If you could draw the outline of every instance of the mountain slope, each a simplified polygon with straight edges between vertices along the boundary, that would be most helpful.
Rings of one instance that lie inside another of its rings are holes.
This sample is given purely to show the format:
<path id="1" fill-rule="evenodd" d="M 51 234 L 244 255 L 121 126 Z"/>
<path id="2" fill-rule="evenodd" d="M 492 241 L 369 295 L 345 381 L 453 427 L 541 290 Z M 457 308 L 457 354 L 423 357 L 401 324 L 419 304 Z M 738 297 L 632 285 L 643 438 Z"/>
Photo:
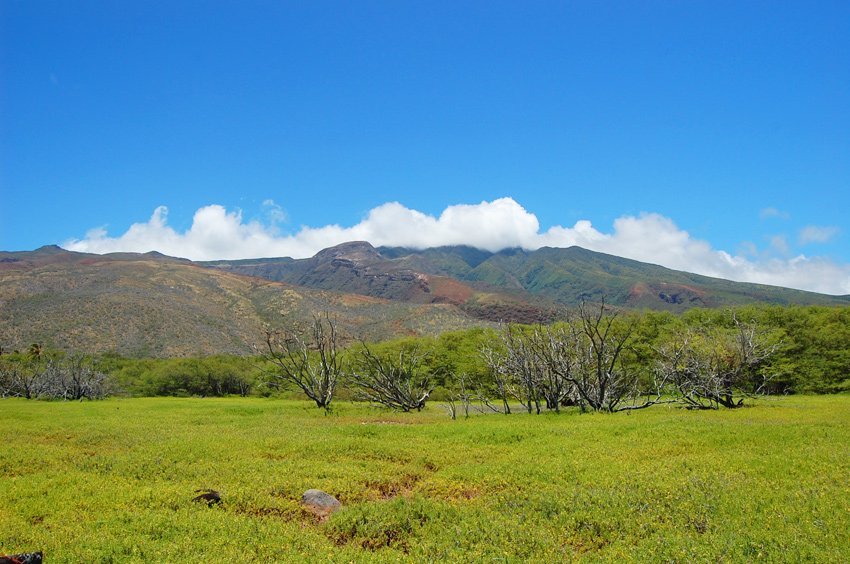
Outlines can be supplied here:
<path id="1" fill-rule="evenodd" d="M 343 290 L 362 294 L 416 302 L 448 301 L 484 319 L 511 319 L 511 309 L 533 308 L 545 319 L 559 306 L 574 306 L 584 299 L 597 300 L 603 297 L 610 303 L 626 307 L 682 311 L 692 307 L 716 307 L 757 302 L 783 304 L 850 304 L 850 296 L 837 297 L 771 286 L 735 282 L 683 272 L 578 248 L 544 248 L 534 251 L 511 249 L 493 253 L 461 246 L 419 250 L 400 248 L 374 248 L 367 243 L 358 242 L 327 249 L 308 259 L 258 259 L 243 261 L 218 261 L 209 265 L 218 269 L 252 275 L 317 288 Z M 508 313 L 506 317 L 493 316 L 494 311 Z"/>
<path id="2" fill-rule="evenodd" d="M 156 254 L 91 255 L 48 248 L 26 253 L 0 253 L 0 345 L 5 350 L 24 347 L 35 341 L 52 348 L 96 352 L 112 351 L 133 356 L 174 356 L 225 353 L 243 354 L 251 351 L 251 345 L 262 343 L 265 326 L 292 328 L 305 325 L 314 313 L 327 311 L 337 319 L 343 338 L 387 339 L 394 336 L 429 334 L 479 324 L 450 304 L 428 305 L 391 301 L 360 295 L 310 289 L 199 267 L 193 263 Z"/>
<path id="3" fill-rule="evenodd" d="M 799 304 L 809 305 L 850 304 L 850 296 L 837 297 L 779 287 L 731 281 L 678 271 L 659 266 L 591 251 L 578 247 L 571 247 L 566 249 L 545 248 L 532 252 L 498 253 L 485 263 L 491 272 L 506 273 L 517 279 L 524 289 L 534 294 L 546 296 L 560 303 L 575 304 L 584 299 L 599 299 L 603 294 L 612 303 L 622 306 L 679 311 L 693 307 L 717 307 L 750 303 Z M 471 272 L 469 278 L 487 281 L 491 273 L 483 273 L 480 266 Z"/>
<path id="4" fill-rule="evenodd" d="M 432 263 L 415 255 L 394 255 L 393 250 L 375 248 L 367 242 L 350 242 L 321 251 L 311 258 L 298 260 L 273 258 L 202 263 L 211 268 L 314 288 L 348 292 L 397 301 L 425 304 L 453 304 L 474 318 L 491 321 L 546 322 L 557 317 L 557 304 L 548 299 L 536 297 L 520 289 L 477 282 L 470 284 L 454 276 L 455 270 L 462 270 L 466 259 L 473 263 L 481 252 L 468 248 L 456 247 L 461 257 L 453 270 L 443 269 L 438 260 Z"/>
<path id="5" fill-rule="evenodd" d="M 324 250 L 310 259 L 260 259 L 198 263 L 154 253 L 98 255 L 70 252 L 54 247 L 19 253 L 0 252 L 0 346 L 4 351 L 37 342 L 51 348 L 143 356 L 170 356 L 250 352 L 252 345 L 260 344 L 267 326 L 294 328 L 306 325 L 314 313 L 326 311 L 337 318 L 343 339 L 382 339 L 406 335 L 430 334 L 497 321 L 544 322 L 561 316 L 564 307 L 603 297 L 610 303 L 625 307 L 682 311 L 695 306 L 713 307 L 749 303 L 849 305 L 850 296 L 835 297 L 762 285 L 736 283 L 687 273 L 576 248 L 529 251 L 514 249 L 491 253 L 465 247 L 447 247 L 420 251 L 397 248 L 375 248 L 367 243 L 355 242 Z"/>

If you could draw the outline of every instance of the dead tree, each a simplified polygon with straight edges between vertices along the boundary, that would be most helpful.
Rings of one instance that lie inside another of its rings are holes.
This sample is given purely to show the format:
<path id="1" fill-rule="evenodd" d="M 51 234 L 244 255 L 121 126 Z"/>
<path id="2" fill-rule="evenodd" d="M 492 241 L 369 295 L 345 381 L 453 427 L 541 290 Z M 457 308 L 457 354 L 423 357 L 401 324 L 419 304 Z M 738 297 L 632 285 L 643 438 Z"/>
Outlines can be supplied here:
<path id="1" fill-rule="evenodd" d="M 501 412 L 507 415 L 511 413 L 510 407 L 508 399 L 509 395 L 510 373 L 503 353 L 489 346 L 484 346 L 480 352 L 488 368 L 493 384 L 495 392 L 502 404 Z M 492 410 L 498 411 L 496 408 Z"/>
<path id="2" fill-rule="evenodd" d="M 539 366 L 541 393 L 545 399 L 547 409 L 559 412 L 562 405 L 577 405 L 577 394 L 574 381 L 578 365 L 577 335 L 574 326 L 567 324 L 556 328 L 552 326 L 536 326 L 531 335 L 530 348 L 534 355 L 534 363 Z"/>
<path id="3" fill-rule="evenodd" d="M 528 336 L 523 334 L 521 329 L 511 324 L 506 324 L 502 333 L 502 337 L 506 351 L 506 368 L 513 377 L 513 396 L 520 401 L 530 414 L 534 410 L 538 415 L 540 411 L 542 372 L 542 367 L 537 361 Z"/>
<path id="4" fill-rule="evenodd" d="M 649 384 L 642 382 L 637 372 L 628 360 L 628 346 L 636 321 L 619 318 L 619 313 L 603 301 L 595 305 L 582 302 L 569 324 L 569 330 L 562 330 L 549 347 L 563 349 L 559 354 L 553 354 L 553 368 L 572 388 L 570 392 L 583 410 L 615 412 L 642 409 L 668 400 L 663 399 L 664 381 L 657 379 Z"/>
<path id="5" fill-rule="evenodd" d="M 572 371 L 572 342 L 550 327 L 539 325 L 527 329 L 511 324 L 505 324 L 500 334 L 501 346 L 497 349 L 486 346 L 482 351 L 482 355 L 490 370 L 496 390 L 503 402 L 504 412 L 509 413 L 507 396 L 513 397 L 522 403 L 528 413 L 540 413 L 542 400 L 547 409 L 559 411 L 562 404 L 571 402 L 572 385 L 568 379 Z"/>
<path id="6" fill-rule="evenodd" d="M 627 361 L 625 354 L 636 322 L 619 319 L 619 313 L 608 306 L 603 299 L 596 306 L 583 302 L 579 307 L 574 320 L 577 355 L 574 374 L 569 380 L 573 383 L 581 406 L 586 406 L 595 411 L 606 411 L 611 412 L 641 409 L 667 401 L 663 399 L 663 382 L 656 381 L 647 389 L 641 389 L 641 383 L 637 373 Z"/>
<path id="7" fill-rule="evenodd" d="M 396 358 L 386 355 L 381 356 L 374 353 L 364 342 L 356 353 L 356 365 L 350 376 L 353 384 L 358 390 L 357 395 L 360 399 L 392 409 L 408 412 L 414 409 L 418 411 L 422 409 L 433 390 L 428 375 L 418 370 L 422 359 L 415 350 L 411 351 L 401 350 Z"/>
<path id="8" fill-rule="evenodd" d="M 18 353 L 7 356 L 0 365 L 0 394 L 4 397 L 22 397 L 28 399 L 36 399 L 44 393 L 46 379 L 46 374 L 50 367 L 52 361 L 43 356 L 39 346 L 35 350 L 31 347 L 30 351 L 24 354 Z"/>
<path id="9" fill-rule="evenodd" d="M 578 308 L 576 323 L 579 325 L 576 333 L 581 352 L 578 358 L 578 371 L 573 380 L 582 402 L 587 404 L 593 411 L 615 411 L 622 400 L 632 391 L 635 379 L 621 363 L 621 356 L 632 332 L 634 323 L 619 327 L 616 321 L 619 313 L 608 308 L 603 300 L 597 307 L 584 302 Z"/>
<path id="10" fill-rule="evenodd" d="M 19 396 L 18 383 L 18 372 L 21 368 L 19 363 L 13 360 L 4 359 L 0 359 L 0 398 L 3 398 Z"/>
<path id="11" fill-rule="evenodd" d="M 470 387 L 468 378 L 466 374 L 462 373 L 457 377 L 456 388 L 457 391 L 449 394 L 448 403 L 448 409 L 452 419 L 456 419 L 457 411 L 457 403 L 459 402 L 465 418 L 469 418 L 471 404 L 476 397 L 474 390 Z"/>
<path id="12" fill-rule="evenodd" d="M 767 345 L 755 323 L 742 323 L 733 314 L 732 319 L 734 327 L 732 331 L 723 331 L 704 329 L 683 331 L 657 350 L 656 374 L 671 383 L 680 401 L 692 409 L 717 409 L 721 407 L 734 408 L 742 406 L 744 399 L 762 393 L 769 380 L 762 370 L 764 364 L 776 350 L 778 345 Z"/>
<path id="13" fill-rule="evenodd" d="M 281 381 L 292 383 L 299 387 L 307 397 L 314 401 L 318 407 L 329 410 L 337 384 L 344 370 L 338 350 L 336 322 L 326 312 L 324 316 L 314 315 L 313 320 L 308 336 L 303 338 L 297 334 L 277 331 L 266 331 L 266 351 L 263 357 L 274 365 L 273 377 Z"/>
<path id="14" fill-rule="evenodd" d="M 82 355 L 73 355 L 63 359 L 49 361 L 47 369 L 44 374 L 44 383 L 42 395 L 52 399 L 72 400 L 93 399 L 101 399 L 108 395 L 109 377 L 94 367 L 90 359 Z"/>
<path id="15" fill-rule="evenodd" d="M 505 413 L 510 413 L 508 397 L 512 397 L 521 403 L 528 413 L 535 412 L 539 414 L 541 410 L 541 399 L 545 399 L 543 393 L 545 368 L 540 362 L 535 350 L 534 336 L 520 326 L 509 323 L 502 325 L 500 333 L 500 348 L 486 347 L 480 351 L 490 371 L 497 392 L 502 401 Z"/>
<path id="16" fill-rule="evenodd" d="M 644 408 L 662 402 L 663 386 L 656 382 L 647 391 L 641 388 L 637 372 L 626 361 L 627 346 L 635 323 L 618 319 L 618 314 L 603 302 L 596 306 L 583 303 L 569 321 L 556 327 L 537 326 L 526 330 L 508 325 L 502 331 L 500 349 L 485 348 L 482 353 L 498 389 L 507 391 L 519 399 L 530 414 L 534 408 L 540 414 L 540 399 L 544 400 L 548 409 L 559 411 L 561 405 L 578 405 L 584 410 L 611 412 Z"/>
<path id="17" fill-rule="evenodd" d="M 89 357 L 81 355 L 74 355 L 67 357 L 49 356 L 40 352 L 35 356 L 31 352 L 17 358 L 5 359 L 0 368 L 0 395 L 23 397 L 29 399 L 75 400 L 90 399 L 104 399 L 112 390 L 112 383 L 108 375 L 97 368 Z"/>

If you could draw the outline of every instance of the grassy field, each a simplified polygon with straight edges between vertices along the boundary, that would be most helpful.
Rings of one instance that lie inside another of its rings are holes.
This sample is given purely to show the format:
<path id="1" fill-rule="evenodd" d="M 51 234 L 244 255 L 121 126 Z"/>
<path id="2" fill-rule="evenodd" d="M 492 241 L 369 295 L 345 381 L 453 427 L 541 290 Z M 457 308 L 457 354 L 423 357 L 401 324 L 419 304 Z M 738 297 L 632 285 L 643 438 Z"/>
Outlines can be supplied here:
<path id="1" fill-rule="evenodd" d="M 344 403 L 329 417 L 305 402 L 256 399 L 119 399 L 93 403 L 53 403 L 17 400 L 0 400 L 0 553 L 43 550 L 48 561 L 362 561 L 513 561 L 534 559 L 608 561 L 848 561 L 850 557 L 850 396 L 767 398 L 753 407 L 731 411 L 693 412 L 659 407 L 626 415 L 486 415 L 452 421 L 436 406 L 421 413 L 400 415 Z M 299 497 L 307 488 L 319 488 L 339 497 L 345 508 L 321 523 L 300 507 Z M 222 492 L 224 504 L 210 508 L 191 501 L 197 488 L 213 488 Z"/>

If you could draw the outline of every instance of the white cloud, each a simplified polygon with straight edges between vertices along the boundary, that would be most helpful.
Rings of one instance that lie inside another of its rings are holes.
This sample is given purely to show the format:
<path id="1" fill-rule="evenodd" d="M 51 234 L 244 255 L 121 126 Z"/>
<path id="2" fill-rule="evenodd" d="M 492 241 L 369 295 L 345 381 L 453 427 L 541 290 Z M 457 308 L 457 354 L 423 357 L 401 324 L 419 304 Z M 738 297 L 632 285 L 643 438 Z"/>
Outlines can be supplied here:
<path id="1" fill-rule="evenodd" d="M 790 218 L 790 214 L 788 212 L 782 211 L 774 207 L 767 207 L 760 210 L 759 215 L 760 219 L 767 219 L 774 218 L 786 220 Z"/>
<path id="2" fill-rule="evenodd" d="M 254 221 L 244 222 L 240 211 L 228 211 L 220 205 L 209 205 L 196 211 L 191 228 L 180 234 L 167 224 L 167 208 L 158 207 L 147 222 L 134 224 L 122 235 L 111 238 L 103 227 L 90 231 L 83 240 L 69 240 L 62 246 L 71 250 L 99 253 L 123 251 L 144 252 L 156 250 L 169 255 L 199 260 L 284 256 L 302 258 L 311 256 L 320 250 L 346 241 L 365 240 L 377 246 L 403 246 L 417 248 L 464 244 L 492 251 L 513 247 L 536 249 L 543 246 L 564 247 L 575 245 L 597 251 L 662 265 L 670 268 L 733 280 L 777 285 L 835 294 L 850 294 L 850 264 L 838 264 L 827 259 L 799 256 L 788 259 L 771 258 L 753 259 L 712 248 L 708 242 L 694 238 L 667 217 L 651 213 L 617 218 L 610 233 L 599 231 L 588 220 L 580 220 L 571 227 L 555 226 L 541 233 L 538 218 L 509 197 L 479 204 L 449 206 L 437 217 L 408 208 L 397 202 L 386 203 L 371 210 L 365 218 L 354 226 L 303 227 L 294 234 L 280 234 L 275 224 L 267 225 Z"/>
<path id="3" fill-rule="evenodd" d="M 267 217 L 272 224 L 283 223 L 287 221 L 287 215 L 284 209 L 272 199 L 267 199 L 262 202 L 262 206 Z"/>
<path id="4" fill-rule="evenodd" d="M 831 226 L 817 226 L 812 225 L 804 227 L 800 232 L 799 237 L 800 244 L 819 243 L 824 243 L 828 242 L 836 236 L 840 231 L 839 227 Z"/>

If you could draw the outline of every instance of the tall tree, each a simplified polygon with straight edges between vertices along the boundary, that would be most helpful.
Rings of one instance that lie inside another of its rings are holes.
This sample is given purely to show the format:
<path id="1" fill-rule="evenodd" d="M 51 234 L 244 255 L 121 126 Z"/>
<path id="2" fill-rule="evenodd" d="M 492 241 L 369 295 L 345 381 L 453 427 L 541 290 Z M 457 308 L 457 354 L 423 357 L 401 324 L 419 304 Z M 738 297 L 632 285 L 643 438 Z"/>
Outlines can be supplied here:
<path id="1" fill-rule="evenodd" d="M 343 367 L 339 353 L 336 321 L 326 312 L 323 316 L 315 314 L 309 331 L 306 338 L 292 332 L 266 331 L 266 351 L 263 357 L 274 365 L 273 375 L 276 379 L 297 385 L 317 406 L 329 411 L 338 382 L 343 372 Z"/>

